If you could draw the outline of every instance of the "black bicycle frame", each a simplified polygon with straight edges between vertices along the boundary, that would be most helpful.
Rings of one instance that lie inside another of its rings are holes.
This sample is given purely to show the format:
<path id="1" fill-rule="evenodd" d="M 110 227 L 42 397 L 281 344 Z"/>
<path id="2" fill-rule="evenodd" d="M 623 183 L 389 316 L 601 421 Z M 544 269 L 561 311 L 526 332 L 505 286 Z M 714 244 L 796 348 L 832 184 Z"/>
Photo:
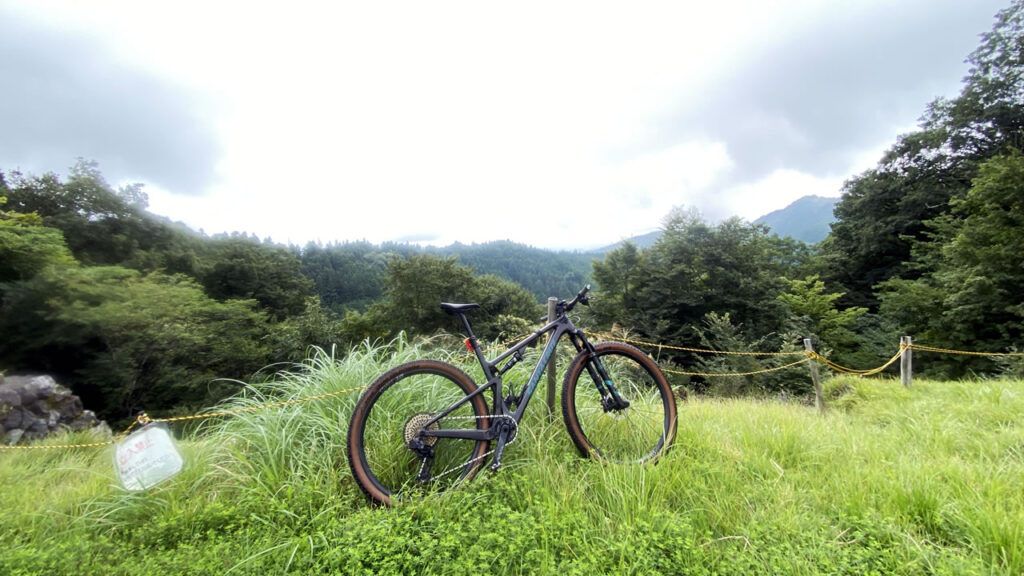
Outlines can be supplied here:
<path id="1" fill-rule="evenodd" d="M 494 407 L 490 418 L 512 418 L 518 425 L 561 338 L 567 335 L 578 352 L 593 349 L 580 330 L 575 328 L 568 316 L 562 315 L 507 350 L 492 361 L 487 361 L 473 337 L 467 339 L 484 372 L 487 382 L 476 390 L 439 413 L 423 425 L 420 434 L 425 437 L 455 438 L 474 440 L 494 440 L 500 433 L 500 427 L 489 427 L 485 429 L 430 429 L 429 427 L 475 397 L 493 388 Z M 502 392 L 502 375 L 521 360 L 523 350 L 548 333 L 553 333 L 542 352 L 540 360 L 535 367 L 526 386 L 516 400 L 516 409 L 510 412 Z M 600 389 L 602 383 L 608 380 L 604 375 L 593 372 L 594 367 L 587 365 Z M 596 370 L 603 371 L 599 364 Z M 468 325 L 463 314 L 464 323 Z"/>

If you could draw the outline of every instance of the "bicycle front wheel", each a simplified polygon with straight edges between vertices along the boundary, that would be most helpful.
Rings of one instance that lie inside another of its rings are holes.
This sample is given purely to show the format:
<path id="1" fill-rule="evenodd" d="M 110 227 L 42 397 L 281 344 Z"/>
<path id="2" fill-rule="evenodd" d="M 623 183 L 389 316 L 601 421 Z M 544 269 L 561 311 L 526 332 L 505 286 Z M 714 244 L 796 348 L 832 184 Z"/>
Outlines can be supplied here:
<path id="1" fill-rule="evenodd" d="M 582 455 L 605 461 L 642 463 L 655 461 L 672 446 L 676 432 L 677 416 L 675 397 L 664 375 L 652 359 L 634 347 L 619 342 L 604 342 L 594 346 L 594 355 L 584 349 L 572 362 L 565 376 L 562 394 L 563 417 L 570 436 Z M 600 389 L 608 389 L 609 383 L 602 381 L 601 370 L 628 405 L 624 408 L 612 408 L 601 394 Z"/>
<path id="2" fill-rule="evenodd" d="M 489 441 L 426 436 L 421 435 L 422 430 L 486 429 L 489 425 L 487 408 L 481 393 L 447 413 L 450 408 L 476 390 L 473 380 L 461 370 L 449 364 L 430 360 L 421 360 L 400 365 L 387 372 L 370 385 L 357 404 L 351 418 L 348 436 L 348 459 L 354 478 L 365 493 L 375 502 L 388 505 L 410 494 L 426 490 L 444 490 L 473 477 L 481 466 L 489 445 Z"/>

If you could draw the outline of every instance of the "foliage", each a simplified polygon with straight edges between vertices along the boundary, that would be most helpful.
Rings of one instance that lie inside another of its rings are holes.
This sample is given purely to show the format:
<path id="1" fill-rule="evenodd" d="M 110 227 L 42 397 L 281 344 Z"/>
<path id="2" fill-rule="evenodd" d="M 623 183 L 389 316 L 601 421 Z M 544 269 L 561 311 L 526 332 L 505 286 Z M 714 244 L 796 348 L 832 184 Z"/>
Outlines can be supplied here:
<path id="1" fill-rule="evenodd" d="M 2 283 L 7 282 L 28 279 L 49 265 L 65 266 L 74 264 L 74 260 L 64 241 L 63 236 L 59 230 L 42 226 L 41 218 L 35 213 L 27 214 L 0 209 L 0 294 L 2 296 Z M 0 196 L 0 208 L 8 201 L 5 197 Z M 0 173 L 0 185 L 4 181 Z"/>
<path id="2" fill-rule="evenodd" d="M 23 213 L 38 213 L 45 226 L 61 230 L 71 251 L 77 260 L 86 265 L 120 265 L 142 271 L 161 269 L 167 272 L 193 274 L 199 238 L 179 225 L 173 225 L 144 211 L 148 201 L 140 185 L 134 184 L 115 190 L 104 180 L 96 163 L 79 159 L 65 182 L 52 172 L 39 176 L 27 176 L 13 172 L 7 195 L 13 209 Z"/>
<path id="3" fill-rule="evenodd" d="M 719 315 L 713 312 L 705 315 L 701 327 L 695 329 L 701 346 L 707 349 L 746 353 L 761 352 L 791 354 L 786 356 L 774 355 L 761 356 L 739 355 L 699 355 L 695 365 L 696 371 L 711 374 L 745 374 L 776 368 L 798 360 L 802 347 L 798 346 L 799 336 L 792 334 L 771 334 L 752 340 L 742 325 L 733 323 L 729 315 Z M 805 396 L 812 391 L 806 367 L 801 365 L 785 370 L 775 371 L 764 374 L 752 374 L 741 376 L 715 377 L 697 380 L 699 389 L 718 396 L 761 395 L 783 392 L 795 396 Z"/>
<path id="4" fill-rule="evenodd" d="M 332 244 L 325 247 L 315 243 L 309 243 L 302 249 L 301 262 L 302 273 L 314 283 L 314 290 L 321 300 L 322 305 L 338 314 L 342 314 L 349 310 L 365 310 L 368 305 L 383 296 L 388 257 L 384 250 L 364 242 Z"/>
<path id="5" fill-rule="evenodd" d="M 365 311 L 371 303 L 383 297 L 389 261 L 395 258 L 408 258 L 414 255 L 426 255 L 442 258 L 455 258 L 459 264 L 470 267 L 476 275 L 492 275 L 523 286 L 540 302 L 552 296 L 562 298 L 575 293 L 588 281 L 590 261 L 594 258 L 591 254 L 544 250 L 508 241 L 498 241 L 469 245 L 457 243 L 444 247 L 419 247 L 412 245 L 387 243 L 377 246 L 362 242 L 322 245 L 311 243 L 302 249 L 302 269 L 304 274 L 313 280 L 324 305 L 341 315 L 348 310 Z"/>
<path id="6" fill-rule="evenodd" d="M 928 223 L 936 242 L 920 246 L 915 252 L 917 262 L 925 272 L 916 280 L 890 280 L 882 285 L 882 311 L 897 320 L 902 329 L 933 345 L 955 346 L 962 342 L 981 342 L 984 350 L 1005 351 L 1024 340 L 1024 306 L 1020 302 L 1019 293 L 1024 274 L 1019 264 L 1024 245 L 1020 231 L 1024 228 L 1024 156 L 1015 150 L 984 162 L 971 188 L 965 196 L 952 202 L 951 212 Z M 958 358 L 945 361 L 937 367 L 959 376 L 969 371 L 985 371 L 994 368 L 990 360 L 975 358 Z"/>
<path id="7" fill-rule="evenodd" d="M 393 334 L 403 331 L 419 334 L 430 334 L 440 331 L 464 332 L 464 327 L 440 309 L 440 302 L 475 303 L 481 304 L 481 311 L 471 314 L 474 332 L 481 339 L 497 338 L 509 319 L 499 320 L 504 315 L 523 319 L 530 323 L 541 315 L 541 310 L 531 294 L 518 285 L 494 276 L 474 276 L 472 269 L 458 264 L 455 258 L 441 258 L 429 255 L 411 255 L 407 258 L 394 258 L 389 264 L 385 298 L 371 307 L 371 312 Z"/>
<path id="8" fill-rule="evenodd" d="M 778 296 L 788 307 L 790 311 L 791 330 L 806 337 L 814 337 L 817 341 L 815 348 L 820 352 L 829 351 L 853 352 L 860 343 L 853 329 L 856 325 L 858 318 L 867 312 L 867 308 L 855 307 L 838 310 L 835 302 L 844 295 L 840 293 L 825 293 L 825 284 L 816 276 L 811 276 L 803 280 L 789 280 L 789 291 Z"/>
<path id="9" fill-rule="evenodd" d="M 297 253 L 289 248 L 268 242 L 261 242 L 256 238 L 241 233 L 216 237 L 205 242 L 202 261 L 199 267 L 198 279 L 211 297 L 220 300 L 236 299 L 255 300 L 264 311 L 277 320 L 301 314 L 306 308 L 306 300 L 313 295 L 313 283 L 301 273 L 301 262 Z"/>
<path id="10" fill-rule="evenodd" d="M 317 297 L 309 297 L 305 304 L 305 309 L 301 314 L 289 317 L 273 326 L 266 339 L 270 357 L 276 362 L 299 362 L 309 357 L 312 351 L 318 348 L 326 350 L 331 350 L 340 344 L 346 348 L 364 338 L 349 338 L 343 321 L 331 311 L 323 307 Z"/>
<path id="11" fill-rule="evenodd" d="M 0 331 L 6 335 L 0 345 L 0 359 L 4 364 L 56 373 L 70 382 L 72 389 L 103 416 L 126 417 L 141 409 L 156 410 L 182 405 L 200 405 L 225 394 L 226 390 L 213 382 L 221 378 L 245 378 L 266 364 L 266 349 L 259 343 L 266 330 L 265 318 L 253 310 L 253 301 L 217 302 L 208 298 L 194 282 L 182 276 L 146 275 L 120 267 L 48 268 L 32 278 L 8 284 L 0 318 Z"/>
<path id="12" fill-rule="evenodd" d="M 493 275 L 523 286 L 539 301 L 545 301 L 550 297 L 565 298 L 576 293 L 587 282 L 593 255 L 584 253 L 544 250 L 505 240 L 467 245 L 458 243 L 442 248 L 428 248 L 427 253 L 443 257 L 456 256 L 460 264 L 470 267 L 479 275 Z"/>
<path id="13" fill-rule="evenodd" d="M 612 320 L 656 341 L 684 345 L 697 343 L 698 337 L 694 329 L 708 313 L 728 314 L 734 321 L 742 323 L 753 340 L 782 331 L 786 312 L 785 305 L 776 298 L 785 290 L 784 277 L 799 269 L 798 243 L 769 234 L 767 227 L 731 219 L 714 226 L 707 223 L 695 212 L 676 209 L 666 220 L 664 233 L 651 249 L 640 252 L 629 243 L 609 253 L 603 263 L 595 263 L 594 272 L 600 291 L 594 305 L 596 318 L 606 321 Z"/>
<path id="14" fill-rule="evenodd" d="M 624 242 L 621 246 L 608 253 L 603 260 L 595 260 L 592 265 L 594 279 L 600 289 L 600 297 L 596 298 L 593 310 L 594 317 L 600 324 L 608 326 L 627 321 L 627 315 L 637 309 L 636 293 L 642 282 L 645 267 L 644 254 L 631 242 Z"/>
<path id="15" fill-rule="evenodd" d="M 950 100 L 938 99 L 929 105 L 918 131 L 902 136 L 886 154 L 877 167 L 847 182 L 835 212 L 838 221 L 832 227 L 829 280 L 837 281 L 847 288 L 846 304 L 866 306 L 876 311 L 879 303 L 873 287 L 889 279 L 917 280 L 922 274 L 921 267 L 906 267 L 918 245 L 933 241 L 926 223 L 950 213 L 951 208 L 966 194 L 982 163 L 1024 143 L 1024 2 L 1014 0 L 1009 7 L 998 14 L 992 31 L 983 35 L 981 45 L 966 59 L 971 67 L 959 96 Z"/>

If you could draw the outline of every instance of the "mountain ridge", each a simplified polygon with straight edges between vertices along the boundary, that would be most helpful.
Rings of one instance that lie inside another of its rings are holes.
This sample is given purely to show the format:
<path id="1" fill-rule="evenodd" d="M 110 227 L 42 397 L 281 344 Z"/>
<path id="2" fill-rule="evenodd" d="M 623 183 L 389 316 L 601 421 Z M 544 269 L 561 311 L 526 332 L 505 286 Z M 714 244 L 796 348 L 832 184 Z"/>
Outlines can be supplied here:
<path id="1" fill-rule="evenodd" d="M 785 207 L 768 213 L 755 219 L 752 223 L 766 225 L 775 233 L 782 237 L 790 237 L 811 244 L 817 244 L 830 234 L 830 224 L 836 220 L 833 213 L 834 207 L 840 198 L 808 195 L 796 200 Z M 639 248 L 649 248 L 661 237 L 661 230 L 657 230 L 645 234 L 639 235 L 590 251 L 596 255 L 602 255 L 617 248 L 626 242 L 631 242 Z"/>

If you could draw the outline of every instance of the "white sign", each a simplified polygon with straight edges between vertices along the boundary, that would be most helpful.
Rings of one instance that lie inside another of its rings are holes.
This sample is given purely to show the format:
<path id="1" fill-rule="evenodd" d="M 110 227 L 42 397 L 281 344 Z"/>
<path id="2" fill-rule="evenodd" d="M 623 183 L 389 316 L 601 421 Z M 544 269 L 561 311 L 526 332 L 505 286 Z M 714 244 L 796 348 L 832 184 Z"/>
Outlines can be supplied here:
<path id="1" fill-rule="evenodd" d="M 163 424 L 149 424 L 144 428 L 129 435 L 117 443 L 114 457 L 116 470 L 124 488 L 134 491 L 145 490 L 179 473 L 183 467 L 183 460 L 168 429 Z"/>

